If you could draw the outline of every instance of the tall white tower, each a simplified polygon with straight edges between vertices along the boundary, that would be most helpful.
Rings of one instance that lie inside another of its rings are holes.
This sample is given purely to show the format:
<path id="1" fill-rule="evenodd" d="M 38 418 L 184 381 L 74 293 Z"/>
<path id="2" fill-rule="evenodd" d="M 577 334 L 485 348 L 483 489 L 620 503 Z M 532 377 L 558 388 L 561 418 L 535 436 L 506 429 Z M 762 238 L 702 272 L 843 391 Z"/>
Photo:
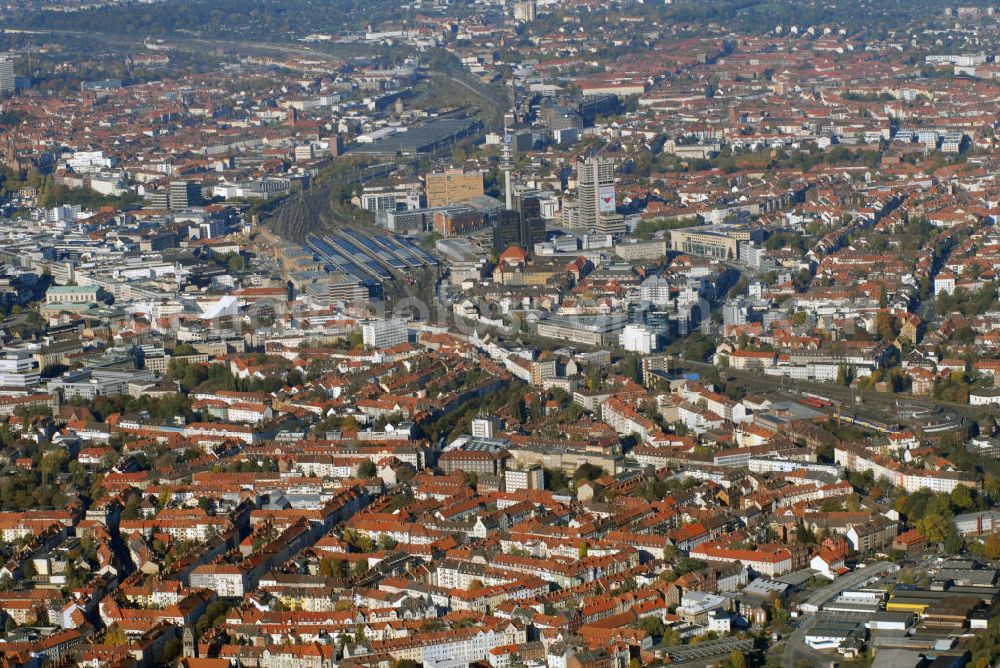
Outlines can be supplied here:
<path id="1" fill-rule="evenodd" d="M 507 210 L 513 209 L 513 199 L 511 173 L 513 169 L 513 157 L 512 136 L 509 131 L 505 131 L 501 152 L 501 168 L 504 173 L 505 205 Z"/>

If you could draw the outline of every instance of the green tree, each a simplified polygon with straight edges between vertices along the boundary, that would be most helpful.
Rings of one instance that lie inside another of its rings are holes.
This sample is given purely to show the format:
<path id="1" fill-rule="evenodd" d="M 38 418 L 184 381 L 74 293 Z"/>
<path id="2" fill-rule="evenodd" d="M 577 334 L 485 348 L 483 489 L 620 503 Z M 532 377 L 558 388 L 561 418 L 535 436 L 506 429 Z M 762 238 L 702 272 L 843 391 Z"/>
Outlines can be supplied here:
<path id="1" fill-rule="evenodd" d="M 883 311 L 876 314 L 876 330 L 881 341 L 886 342 L 890 342 L 894 340 L 898 333 L 897 323 L 890 313 Z"/>
<path id="2" fill-rule="evenodd" d="M 944 539 L 941 544 L 943 552 L 948 556 L 952 556 L 961 552 L 963 545 L 963 541 L 952 523 L 949 520 Z"/>
<path id="3" fill-rule="evenodd" d="M 783 607 L 780 600 L 776 598 L 772 604 L 771 613 L 771 619 L 773 627 L 781 627 L 787 624 L 789 620 L 789 614 Z"/>
<path id="4" fill-rule="evenodd" d="M 226 261 L 227 268 L 232 272 L 239 272 L 244 270 L 245 266 L 245 259 L 240 255 L 235 253 Z"/>
<path id="5" fill-rule="evenodd" d="M 664 636 L 665 630 L 662 620 L 655 616 L 651 615 L 640 618 L 638 622 L 638 628 L 643 629 L 651 638 L 659 638 Z"/>
<path id="6" fill-rule="evenodd" d="M 600 366 L 591 364 L 593 365 L 588 366 L 585 373 L 585 384 L 587 389 L 591 391 L 596 391 L 601 387 L 602 381 L 602 371 Z"/>
<path id="7" fill-rule="evenodd" d="M 348 527 L 343 533 L 343 540 L 356 548 L 362 552 L 372 552 L 374 549 L 374 541 L 367 535 L 358 533 Z"/>
<path id="8" fill-rule="evenodd" d="M 319 575 L 336 580 L 342 580 L 346 579 L 347 571 L 347 567 L 344 559 L 332 557 L 325 557 L 320 561 L 319 568 Z"/>
<path id="9" fill-rule="evenodd" d="M 519 422 L 524 422 L 526 415 L 525 402 L 523 393 L 515 389 L 515 390 L 511 395 L 508 405 L 508 410 L 511 418 Z"/>
<path id="10" fill-rule="evenodd" d="M 175 636 L 164 643 L 160 652 L 158 659 L 160 666 L 172 666 L 174 662 L 183 650 L 183 645 L 181 639 Z"/>
<path id="11" fill-rule="evenodd" d="M 552 491 L 561 491 L 569 488 L 570 480 L 562 469 L 545 468 L 543 471 L 543 478 L 545 489 Z"/>
<path id="12" fill-rule="evenodd" d="M 983 490 L 993 503 L 996 503 L 1000 498 L 1000 479 L 994 474 L 987 473 L 983 479 Z"/>
<path id="13" fill-rule="evenodd" d="M 585 462 L 578 467 L 573 476 L 573 482 L 580 482 L 586 480 L 594 480 L 603 475 L 605 470 L 601 467 L 587 462 Z"/>
<path id="14" fill-rule="evenodd" d="M 732 650 L 725 663 L 731 668 L 749 668 L 745 657 L 743 653 L 737 650 Z"/>
<path id="15" fill-rule="evenodd" d="M 951 503 L 958 512 L 966 512 L 976 509 L 976 503 L 970 488 L 963 485 L 958 485 L 953 490 L 950 496 Z"/>
<path id="16" fill-rule="evenodd" d="M 917 528 L 929 542 L 936 544 L 940 544 L 944 542 L 949 533 L 950 521 L 939 513 L 935 512 L 930 512 L 917 520 Z"/>
<path id="17" fill-rule="evenodd" d="M 673 647 L 681 645 L 683 641 L 679 631 L 673 628 L 670 628 L 663 633 L 662 642 L 664 645 Z"/>
<path id="18" fill-rule="evenodd" d="M 995 533 L 987 537 L 984 543 L 984 555 L 987 559 L 992 560 L 1000 559 L 1000 537 Z"/>
<path id="19" fill-rule="evenodd" d="M 129 520 L 134 520 L 139 518 L 139 494 L 131 494 L 126 502 L 121 515 L 122 519 Z"/>
<path id="20" fill-rule="evenodd" d="M 231 607 L 229 603 L 221 600 L 217 600 L 207 606 L 204 613 L 198 619 L 193 629 L 196 636 L 200 636 L 206 631 L 222 621 Z"/>
<path id="21" fill-rule="evenodd" d="M 405 659 L 395 661 L 390 664 L 390 668 L 420 668 L 420 664 L 413 660 Z"/>
<path id="22" fill-rule="evenodd" d="M 641 364 L 637 355 L 626 355 L 619 363 L 619 370 L 622 375 L 634 381 L 639 382 L 642 380 L 642 375 Z"/>
<path id="23" fill-rule="evenodd" d="M 128 639 L 123 629 L 117 624 L 113 624 L 106 632 L 104 640 L 104 644 L 112 646 L 124 646 L 128 644 Z"/>

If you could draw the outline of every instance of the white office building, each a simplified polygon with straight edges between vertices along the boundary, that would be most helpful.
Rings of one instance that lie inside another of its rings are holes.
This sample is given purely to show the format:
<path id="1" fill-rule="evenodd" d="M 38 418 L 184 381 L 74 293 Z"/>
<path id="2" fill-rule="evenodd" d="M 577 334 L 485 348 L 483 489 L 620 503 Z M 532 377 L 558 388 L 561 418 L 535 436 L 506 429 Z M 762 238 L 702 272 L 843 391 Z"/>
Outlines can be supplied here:
<path id="1" fill-rule="evenodd" d="M 103 151 L 98 150 L 96 151 L 75 151 L 66 161 L 66 165 L 76 173 L 81 173 L 96 172 L 116 166 L 117 160 L 113 158 L 105 156 Z"/>
<path id="2" fill-rule="evenodd" d="M 37 362 L 34 357 L 32 350 L 9 348 L 0 353 L 0 390 L 19 392 L 26 391 L 39 384 L 39 371 Z"/>
<path id="3" fill-rule="evenodd" d="M 367 346 L 377 349 L 390 348 L 408 341 L 408 332 L 406 323 L 403 319 L 393 318 L 392 319 L 371 321 L 362 326 L 363 343 Z"/>
<path id="4" fill-rule="evenodd" d="M 499 419 L 495 417 L 487 417 L 485 418 L 477 418 L 471 421 L 471 430 L 473 438 L 495 438 L 500 427 Z"/>
<path id="5" fill-rule="evenodd" d="M 507 469 L 504 473 L 505 484 L 504 491 L 509 493 L 524 490 L 539 490 L 544 489 L 544 472 L 541 466 L 534 466 L 524 469 Z"/>
<path id="6" fill-rule="evenodd" d="M 627 351 L 648 354 L 657 350 L 657 337 L 655 332 L 651 329 L 643 325 L 633 324 L 629 324 L 622 331 L 619 338 L 620 345 Z"/>
<path id="7" fill-rule="evenodd" d="M 639 289 L 639 296 L 642 301 L 650 302 L 656 305 L 668 304 L 671 300 L 671 286 L 669 281 L 659 276 L 653 275 L 644 280 Z"/>

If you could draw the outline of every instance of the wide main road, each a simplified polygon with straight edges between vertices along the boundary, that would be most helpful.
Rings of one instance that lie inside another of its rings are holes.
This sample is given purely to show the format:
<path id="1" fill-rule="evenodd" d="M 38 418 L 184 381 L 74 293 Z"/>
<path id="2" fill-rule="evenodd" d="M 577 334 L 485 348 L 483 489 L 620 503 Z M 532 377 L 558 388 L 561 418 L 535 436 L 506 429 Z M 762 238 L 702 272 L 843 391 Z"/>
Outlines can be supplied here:
<path id="1" fill-rule="evenodd" d="M 949 409 L 971 420 L 980 420 L 993 414 L 989 408 L 960 404 L 907 394 L 899 394 L 847 387 L 833 383 L 796 379 L 780 376 L 770 376 L 759 370 L 742 370 L 672 357 L 671 367 L 705 373 L 713 368 L 724 378 L 728 376 L 742 382 L 752 391 L 756 389 L 791 392 L 808 392 L 823 396 L 841 405 L 841 409 L 846 415 L 856 408 L 862 408 L 873 411 L 890 411 L 889 415 L 896 415 L 901 405 L 915 406 L 929 409 L 940 408 Z"/>
<path id="2" fill-rule="evenodd" d="M 262 42 L 227 39 L 223 37 L 216 39 L 207 39 L 173 35 L 162 37 L 164 44 L 173 47 L 182 47 L 186 45 L 203 50 L 207 47 L 212 48 L 225 47 L 258 52 L 263 51 L 284 53 L 292 55 L 317 57 L 335 60 L 335 56 L 322 50 L 296 42 L 286 43 Z M 96 38 L 112 43 L 142 44 L 146 37 L 112 32 L 96 32 L 60 29 L 30 29 L 4 28 L 3 32 L 28 35 L 63 35 Z"/>

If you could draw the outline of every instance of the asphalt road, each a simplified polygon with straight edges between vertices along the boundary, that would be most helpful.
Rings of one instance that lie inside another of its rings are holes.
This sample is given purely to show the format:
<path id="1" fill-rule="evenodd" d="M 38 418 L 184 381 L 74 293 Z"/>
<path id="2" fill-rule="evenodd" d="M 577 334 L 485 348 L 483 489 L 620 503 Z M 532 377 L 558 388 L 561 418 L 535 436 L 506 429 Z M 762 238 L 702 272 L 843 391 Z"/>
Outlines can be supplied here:
<path id="1" fill-rule="evenodd" d="M 823 665 L 829 662 L 831 657 L 815 650 L 808 646 L 804 640 L 806 632 L 815 622 L 815 616 L 808 614 L 804 614 L 799 617 L 799 625 L 786 641 L 783 653 L 782 664 L 785 668 L 797 668 L 802 665 L 813 666 Z"/>
<path id="2" fill-rule="evenodd" d="M 211 48 L 223 47 L 247 49 L 258 52 L 263 51 L 278 52 L 293 55 L 314 57 L 336 61 L 337 57 L 322 50 L 296 43 L 253 42 L 248 40 L 206 39 L 175 35 L 164 38 L 164 42 L 175 47 L 182 47 L 186 45 L 190 47 Z M 3 32 L 30 35 L 64 35 L 93 37 L 116 43 L 141 43 L 146 38 L 136 35 L 125 35 L 113 32 L 94 32 L 71 30 L 39 30 L 7 28 Z"/>

